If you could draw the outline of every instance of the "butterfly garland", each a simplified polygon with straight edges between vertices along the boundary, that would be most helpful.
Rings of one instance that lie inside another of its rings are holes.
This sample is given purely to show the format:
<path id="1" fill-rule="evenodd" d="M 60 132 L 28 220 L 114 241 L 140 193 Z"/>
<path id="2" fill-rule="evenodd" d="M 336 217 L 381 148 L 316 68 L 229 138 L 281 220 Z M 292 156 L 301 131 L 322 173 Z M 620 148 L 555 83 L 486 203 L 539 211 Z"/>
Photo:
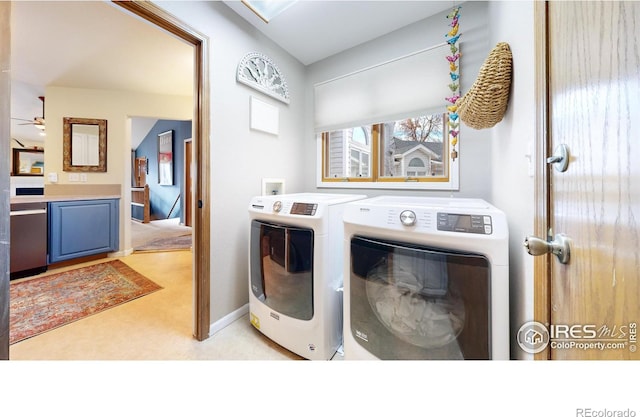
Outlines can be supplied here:
<path id="1" fill-rule="evenodd" d="M 461 55 L 458 51 L 457 42 L 462 33 L 458 33 L 459 29 L 460 6 L 456 6 L 452 10 L 446 17 L 451 20 L 449 33 L 445 34 L 445 38 L 448 37 L 447 42 L 450 47 L 451 55 L 445 57 L 449 63 L 450 77 L 452 82 L 448 85 L 453 95 L 444 99 L 450 104 L 447 105 L 449 129 L 449 138 L 452 148 L 450 153 L 452 160 L 456 159 L 458 154 L 456 150 L 456 146 L 458 142 L 459 126 L 457 107 L 456 103 L 460 98 L 459 81 L 459 60 Z"/>

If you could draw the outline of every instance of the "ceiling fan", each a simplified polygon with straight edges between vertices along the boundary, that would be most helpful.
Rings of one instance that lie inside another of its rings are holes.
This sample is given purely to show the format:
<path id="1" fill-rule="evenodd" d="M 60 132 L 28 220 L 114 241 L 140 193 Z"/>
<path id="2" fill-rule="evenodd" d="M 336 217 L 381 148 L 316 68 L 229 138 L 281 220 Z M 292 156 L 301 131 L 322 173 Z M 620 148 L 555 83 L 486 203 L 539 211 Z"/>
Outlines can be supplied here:
<path id="1" fill-rule="evenodd" d="M 17 120 L 27 122 L 25 123 L 20 123 L 17 125 L 33 125 L 37 128 L 44 131 L 45 127 L 44 110 L 45 98 L 44 96 L 40 96 L 38 97 L 42 102 L 42 117 L 37 117 L 39 116 L 34 117 L 33 120 L 24 119 L 18 118 L 12 118 L 12 120 Z"/>

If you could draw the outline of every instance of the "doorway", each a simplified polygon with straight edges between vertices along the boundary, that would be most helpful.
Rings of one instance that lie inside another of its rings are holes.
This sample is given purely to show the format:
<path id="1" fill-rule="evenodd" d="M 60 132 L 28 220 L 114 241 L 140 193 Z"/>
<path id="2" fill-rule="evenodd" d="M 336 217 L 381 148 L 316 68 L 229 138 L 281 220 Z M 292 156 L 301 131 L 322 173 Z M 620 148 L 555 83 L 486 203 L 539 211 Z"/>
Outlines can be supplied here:
<path id="1" fill-rule="evenodd" d="M 185 183 L 185 176 L 188 168 L 185 164 L 186 153 L 185 141 L 192 141 L 192 114 L 188 120 L 160 119 L 144 117 L 131 117 L 131 161 L 132 165 L 131 198 L 131 247 L 134 252 L 192 250 L 192 228 L 185 221 L 185 214 L 191 205 L 191 197 Z M 162 183 L 160 176 L 162 164 L 159 159 L 159 141 L 161 137 L 170 139 L 172 148 L 169 165 L 167 182 Z M 192 79 L 192 69 L 182 73 Z M 193 110 L 190 104 L 186 109 L 190 114 Z M 192 54 L 192 47 L 187 50 Z"/>
<path id="2" fill-rule="evenodd" d="M 176 36 L 194 48 L 194 111 L 192 144 L 193 166 L 193 187 L 196 210 L 193 217 L 193 246 L 194 324 L 193 334 L 196 339 L 201 341 L 209 338 L 210 314 L 210 264 L 209 241 L 210 234 L 209 181 L 210 174 L 208 165 L 209 157 L 209 124 L 208 47 L 207 38 L 153 4 L 124 1 L 113 1 L 117 5 L 159 28 Z"/>

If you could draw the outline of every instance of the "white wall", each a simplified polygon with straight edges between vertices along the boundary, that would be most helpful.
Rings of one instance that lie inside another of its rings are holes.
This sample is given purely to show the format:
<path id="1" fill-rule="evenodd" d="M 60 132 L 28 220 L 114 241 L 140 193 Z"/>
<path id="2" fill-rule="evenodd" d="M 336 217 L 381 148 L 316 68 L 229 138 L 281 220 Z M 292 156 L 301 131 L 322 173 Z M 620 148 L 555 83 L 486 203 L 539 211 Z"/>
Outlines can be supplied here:
<path id="1" fill-rule="evenodd" d="M 308 189 L 316 189 L 316 171 L 318 167 L 316 157 L 316 141 L 313 127 L 314 121 L 313 85 L 364 68 L 406 55 L 445 42 L 451 20 L 446 17 L 450 10 L 438 14 L 395 31 L 391 33 L 320 61 L 309 66 L 306 90 L 306 120 L 304 140 L 305 150 L 304 178 Z M 428 195 L 482 198 L 488 200 L 491 196 L 492 157 L 491 152 L 491 133 L 487 131 L 476 131 L 461 124 L 459 138 L 460 186 L 458 191 L 419 191 L 366 189 L 365 193 L 370 196 L 399 194 L 406 195 Z M 487 2 L 474 2 L 462 3 L 459 22 L 460 30 L 459 46 L 462 56 L 460 63 L 460 79 L 462 95 L 471 87 L 489 49 L 489 29 L 487 11 Z M 329 189 L 323 188 L 325 192 L 353 192 L 353 190 Z M 448 71 L 448 62 L 443 60 L 443 71 Z M 444 112 L 448 103 L 443 97 L 442 102 Z"/>
<path id="2" fill-rule="evenodd" d="M 252 196 L 261 194 L 262 178 L 284 178 L 288 193 L 304 191 L 304 153 L 308 152 L 303 135 L 304 129 L 305 87 L 305 67 L 221 2 L 158 2 L 159 6 L 209 38 L 210 83 L 211 89 L 211 146 L 211 201 L 204 204 L 211 204 L 211 322 L 213 323 L 248 303 L 248 237 L 249 231 L 248 206 Z M 235 81 L 238 62 L 249 52 L 260 52 L 270 57 L 283 73 L 290 91 L 290 104 L 285 104 Z M 279 112 L 280 134 L 276 136 L 249 129 L 249 102 L 252 95 L 276 107 Z"/>
<path id="3" fill-rule="evenodd" d="M 316 142 L 313 127 L 313 84 L 441 43 L 448 28 L 447 11 L 306 67 L 290 56 L 220 2 L 187 3 L 159 2 L 160 6 L 210 38 L 211 132 L 211 286 L 212 324 L 247 303 L 247 258 L 248 236 L 247 205 L 251 197 L 260 193 L 261 178 L 285 178 L 287 192 L 314 191 L 317 165 Z M 533 179 L 528 176 L 525 155 L 533 134 L 534 115 L 533 82 L 533 10 L 531 2 L 468 2 L 462 4 L 460 23 L 461 73 L 462 94 L 471 87 L 484 60 L 497 41 L 502 40 L 511 43 L 514 56 L 514 91 L 505 119 L 493 129 L 475 130 L 460 124 L 460 191 L 432 191 L 362 190 L 369 196 L 387 194 L 425 195 L 484 198 L 505 211 L 510 224 L 512 328 L 530 316 L 532 301 L 532 261 L 522 251 L 522 241 L 533 225 Z M 286 105 L 255 92 L 235 80 L 236 66 L 245 54 L 254 50 L 272 57 L 284 74 L 291 90 L 291 103 Z M 280 133 L 278 137 L 249 130 L 249 98 L 251 94 L 277 107 L 280 113 Z M 353 190 L 321 189 L 325 192 L 353 192 Z"/>
<path id="4" fill-rule="evenodd" d="M 50 86 L 46 88 L 47 106 L 46 114 L 47 124 L 47 135 L 45 141 L 45 184 L 49 184 L 47 173 L 58 173 L 58 184 L 72 184 L 69 180 L 69 174 L 63 171 L 63 117 L 107 119 L 107 172 L 87 173 L 87 183 L 74 182 L 73 184 L 122 184 L 122 193 L 120 203 L 120 251 L 131 250 L 130 214 L 131 152 L 131 117 L 150 117 L 190 121 L 193 117 L 193 97 L 173 96 L 105 90 L 82 89 Z"/>
<path id="5" fill-rule="evenodd" d="M 511 350 L 512 358 L 524 359 L 531 356 L 521 350 L 515 341 L 517 331 L 524 322 L 533 320 L 533 258 L 524 251 L 523 244 L 525 236 L 533 233 L 534 213 L 534 177 L 528 173 L 529 161 L 525 155 L 532 153 L 536 123 L 535 114 L 535 79 L 534 10 L 533 1 L 490 1 L 489 6 L 489 16 L 491 23 L 491 41 L 492 47 L 499 42 L 507 42 L 512 52 L 513 62 L 513 75 L 510 99 L 504 119 L 491 129 L 492 159 L 497 162 L 494 167 L 491 198 L 494 204 L 506 212 L 510 231 L 510 245 Z"/>

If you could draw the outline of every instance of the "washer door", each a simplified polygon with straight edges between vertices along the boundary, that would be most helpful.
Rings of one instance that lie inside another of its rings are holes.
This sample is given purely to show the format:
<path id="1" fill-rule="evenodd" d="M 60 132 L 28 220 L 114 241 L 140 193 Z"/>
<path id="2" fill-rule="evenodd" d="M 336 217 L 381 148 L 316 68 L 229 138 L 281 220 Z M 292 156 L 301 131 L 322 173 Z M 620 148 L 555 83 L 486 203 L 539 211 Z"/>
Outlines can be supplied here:
<path id="1" fill-rule="evenodd" d="M 353 337 L 363 347 L 380 359 L 491 359 L 490 342 L 491 338 L 490 319 L 490 266 L 487 258 L 481 255 L 455 252 L 404 243 L 354 236 L 351 240 L 351 268 L 349 293 L 350 307 L 350 326 Z"/>
<path id="2" fill-rule="evenodd" d="M 252 292 L 261 301 L 276 312 L 281 313 L 293 318 L 304 320 L 311 320 L 314 314 L 313 295 L 313 245 L 314 235 L 313 230 L 277 224 L 273 224 L 252 220 L 250 251 L 251 267 L 250 275 Z"/>

